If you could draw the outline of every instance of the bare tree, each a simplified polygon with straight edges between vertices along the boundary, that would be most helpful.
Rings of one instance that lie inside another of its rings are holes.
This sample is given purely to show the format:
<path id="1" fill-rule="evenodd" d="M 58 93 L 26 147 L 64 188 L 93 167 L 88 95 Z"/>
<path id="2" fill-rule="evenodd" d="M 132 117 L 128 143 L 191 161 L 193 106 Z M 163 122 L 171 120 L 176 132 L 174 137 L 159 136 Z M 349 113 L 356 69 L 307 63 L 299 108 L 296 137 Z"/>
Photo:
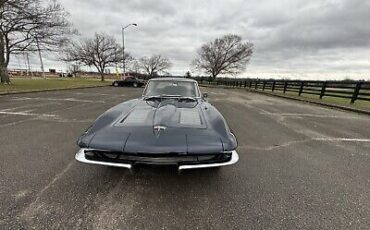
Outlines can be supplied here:
<path id="1" fill-rule="evenodd" d="M 94 38 L 83 39 L 78 42 L 72 43 L 65 51 L 65 56 L 61 59 L 68 62 L 76 62 L 84 65 L 96 67 L 101 76 L 101 80 L 104 81 L 105 80 L 104 75 L 107 67 L 114 66 L 118 63 L 122 63 L 122 48 L 116 41 L 114 37 L 103 33 L 95 33 Z M 125 59 L 128 60 L 131 58 L 129 54 L 125 52 Z"/>
<path id="2" fill-rule="evenodd" d="M 198 50 L 196 59 L 193 61 L 193 65 L 199 70 L 209 74 L 215 79 L 219 74 L 235 74 L 245 70 L 247 64 L 248 64 L 253 53 L 253 44 L 249 42 L 243 42 L 241 36 L 229 34 L 217 39 L 204 45 Z"/>
<path id="3" fill-rule="evenodd" d="M 71 64 L 68 68 L 68 72 L 74 76 L 75 78 L 81 71 L 81 69 L 79 65 L 77 64 Z"/>
<path id="4" fill-rule="evenodd" d="M 0 0 L 0 75 L 1 83 L 9 83 L 10 81 L 7 70 L 11 55 L 15 53 L 20 53 L 26 51 L 32 52 L 40 49 L 49 51 L 61 46 L 66 42 L 68 34 L 69 35 L 75 32 L 71 30 L 70 23 L 65 19 L 68 14 L 60 4 L 56 0 L 50 1 L 46 3 L 40 0 Z"/>
<path id="5" fill-rule="evenodd" d="M 128 72 L 139 73 L 140 71 L 141 66 L 139 61 L 133 58 L 130 58 L 132 59 L 128 61 L 128 64 L 126 64 L 128 71 Z"/>
<path id="6" fill-rule="evenodd" d="M 147 74 L 152 77 L 158 74 L 159 73 L 165 73 L 167 69 L 171 67 L 172 64 L 171 63 L 166 57 L 162 57 L 161 55 L 153 55 L 150 57 L 146 57 L 146 56 L 139 59 L 139 61 L 141 68 Z"/>

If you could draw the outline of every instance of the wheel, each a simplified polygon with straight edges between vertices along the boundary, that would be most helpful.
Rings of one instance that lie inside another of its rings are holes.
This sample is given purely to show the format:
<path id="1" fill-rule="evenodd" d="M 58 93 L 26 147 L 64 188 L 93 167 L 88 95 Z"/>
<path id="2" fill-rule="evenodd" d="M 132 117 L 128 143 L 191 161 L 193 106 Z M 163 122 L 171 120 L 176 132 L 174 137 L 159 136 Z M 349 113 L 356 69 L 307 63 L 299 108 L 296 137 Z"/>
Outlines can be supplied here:
<path id="1" fill-rule="evenodd" d="M 133 83 L 133 87 L 136 87 L 134 88 L 138 87 L 138 83 L 134 82 L 136 83 Z"/>
<path id="2" fill-rule="evenodd" d="M 118 87 L 119 86 L 118 82 L 114 82 L 113 85 L 114 87 Z"/>

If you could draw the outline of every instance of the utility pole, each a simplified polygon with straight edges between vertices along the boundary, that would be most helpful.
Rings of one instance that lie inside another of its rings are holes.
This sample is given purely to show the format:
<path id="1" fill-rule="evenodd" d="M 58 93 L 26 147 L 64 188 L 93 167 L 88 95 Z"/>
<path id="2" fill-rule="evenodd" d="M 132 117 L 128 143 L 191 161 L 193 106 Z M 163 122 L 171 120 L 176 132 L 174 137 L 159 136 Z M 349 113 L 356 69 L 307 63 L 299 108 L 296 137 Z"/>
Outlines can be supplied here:
<path id="1" fill-rule="evenodd" d="M 32 74 L 30 66 L 29 57 L 29 53 L 26 53 L 26 57 L 28 70 L 28 75 L 31 75 L 32 78 Z"/>
<path id="2" fill-rule="evenodd" d="M 41 67 L 42 74 L 41 72 L 43 78 L 45 79 L 44 71 L 44 67 L 42 57 L 40 48 L 39 43 L 37 37 L 36 38 L 36 42 L 39 55 Z"/>

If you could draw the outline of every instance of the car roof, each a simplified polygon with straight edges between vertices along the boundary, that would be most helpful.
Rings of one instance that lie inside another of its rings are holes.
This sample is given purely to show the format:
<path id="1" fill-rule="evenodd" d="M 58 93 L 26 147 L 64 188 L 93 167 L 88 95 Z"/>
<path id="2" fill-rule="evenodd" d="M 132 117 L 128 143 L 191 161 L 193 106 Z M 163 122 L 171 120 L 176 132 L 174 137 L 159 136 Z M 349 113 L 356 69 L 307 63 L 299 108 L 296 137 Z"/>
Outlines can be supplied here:
<path id="1" fill-rule="evenodd" d="M 152 81 L 176 81 L 191 82 L 196 82 L 195 80 L 186 78 L 179 78 L 167 77 L 163 77 L 161 78 L 153 78 L 149 80 Z"/>

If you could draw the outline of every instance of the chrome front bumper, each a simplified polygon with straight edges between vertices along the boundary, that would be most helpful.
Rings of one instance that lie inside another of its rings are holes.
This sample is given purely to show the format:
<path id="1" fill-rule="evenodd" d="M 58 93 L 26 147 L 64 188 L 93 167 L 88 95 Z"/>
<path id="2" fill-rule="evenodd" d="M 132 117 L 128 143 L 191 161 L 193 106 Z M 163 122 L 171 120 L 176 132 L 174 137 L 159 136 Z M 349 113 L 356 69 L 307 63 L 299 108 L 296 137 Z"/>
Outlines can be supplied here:
<path id="1" fill-rule="evenodd" d="M 238 152 L 237 154 L 236 150 L 232 151 L 232 155 L 230 161 L 226 162 L 218 163 L 198 164 L 185 164 L 179 165 L 178 169 L 180 170 L 193 169 L 205 168 L 220 167 L 225 166 L 232 165 L 238 162 L 239 158 Z M 100 165 L 116 167 L 120 167 L 123 168 L 132 169 L 132 164 L 118 163 L 112 162 L 98 161 L 90 160 L 85 157 L 85 153 L 84 151 L 89 149 L 82 148 L 76 153 L 75 158 L 76 160 L 83 163 Z"/>
<path id="2" fill-rule="evenodd" d="M 119 167 L 131 169 L 132 167 L 132 165 L 131 164 L 119 163 L 108 162 L 100 161 L 96 161 L 90 160 L 85 157 L 85 153 L 84 151 L 89 149 L 83 148 L 82 148 L 76 153 L 75 158 L 76 160 L 83 163 L 92 164 L 108 166 Z"/>

